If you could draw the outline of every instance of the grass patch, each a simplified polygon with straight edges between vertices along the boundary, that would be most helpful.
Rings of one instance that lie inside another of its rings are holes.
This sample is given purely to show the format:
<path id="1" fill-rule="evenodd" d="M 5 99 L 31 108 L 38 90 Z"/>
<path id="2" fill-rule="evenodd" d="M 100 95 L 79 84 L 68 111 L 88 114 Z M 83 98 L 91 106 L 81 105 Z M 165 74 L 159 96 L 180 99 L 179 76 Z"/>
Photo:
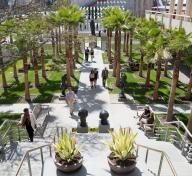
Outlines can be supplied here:
<path id="1" fill-rule="evenodd" d="M 143 78 L 137 77 L 138 73 L 139 72 L 133 72 L 128 68 L 126 73 L 127 79 L 125 85 L 125 93 L 132 95 L 135 100 L 136 103 L 148 104 L 151 103 L 164 103 L 164 104 L 168 103 L 169 96 L 170 92 L 170 84 L 172 79 L 170 78 L 161 78 L 159 92 L 159 96 L 163 97 L 163 99 L 161 100 L 154 101 L 148 98 L 149 97 L 150 97 L 153 95 L 154 87 L 156 77 L 156 73 L 153 69 L 151 72 L 151 78 L 150 80 L 151 84 L 151 88 L 149 89 L 145 88 L 144 83 L 145 85 L 145 79 Z M 113 90 L 109 93 L 116 94 L 120 93 L 121 89 L 115 86 L 115 82 L 116 78 L 113 77 L 111 72 L 110 71 L 108 82 L 109 88 Z M 176 98 L 180 96 L 178 95 L 183 95 L 185 92 L 185 88 L 181 87 L 182 88 L 177 88 L 176 93 L 175 103 L 179 103 L 182 104 L 183 102 L 178 98 Z M 144 75 L 146 75 L 146 70 L 144 70 Z"/>
<path id="2" fill-rule="evenodd" d="M 108 57 L 107 56 L 107 52 L 103 52 L 105 53 L 102 53 L 103 63 L 105 64 L 109 64 Z"/>

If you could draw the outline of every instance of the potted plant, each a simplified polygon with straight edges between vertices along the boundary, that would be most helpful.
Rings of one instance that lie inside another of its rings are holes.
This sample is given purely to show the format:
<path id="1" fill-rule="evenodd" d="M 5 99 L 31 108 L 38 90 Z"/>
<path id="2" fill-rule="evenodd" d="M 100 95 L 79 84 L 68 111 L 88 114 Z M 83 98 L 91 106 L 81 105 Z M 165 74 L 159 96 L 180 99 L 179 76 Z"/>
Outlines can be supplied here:
<path id="1" fill-rule="evenodd" d="M 68 135 L 66 132 L 64 132 L 62 137 L 57 144 L 53 144 L 55 151 L 55 164 L 58 169 L 64 172 L 73 172 L 80 168 L 82 166 L 83 158 L 81 155 L 80 151 L 79 153 L 79 149 L 76 145 L 76 140 L 75 136 Z"/>
<path id="2" fill-rule="evenodd" d="M 131 172 L 135 168 L 136 164 L 136 154 L 135 139 L 137 134 L 133 134 L 131 130 L 128 128 L 124 129 L 120 128 L 118 132 L 110 132 L 110 133 L 112 137 L 112 142 L 108 142 L 108 145 L 111 152 L 109 156 L 108 157 L 108 162 L 111 169 L 113 171 L 116 173 L 121 174 L 125 174 Z"/>

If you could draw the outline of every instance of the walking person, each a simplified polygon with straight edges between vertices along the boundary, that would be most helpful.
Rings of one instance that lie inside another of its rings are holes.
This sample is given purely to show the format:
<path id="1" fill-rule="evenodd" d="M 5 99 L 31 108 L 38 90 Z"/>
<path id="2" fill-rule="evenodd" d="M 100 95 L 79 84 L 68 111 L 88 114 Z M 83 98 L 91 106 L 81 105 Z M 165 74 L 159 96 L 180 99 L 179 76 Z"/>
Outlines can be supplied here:
<path id="1" fill-rule="evenodd" d="M 95 74 L 94 69 L 92 69 L 89 75 L 89 78 L 91 87 L 92 89 L 94 84 L 95 78 Z"/>
<path id="2" fill-rule="evenodd" d="M 106 67 L 102 70 L 102 74 L 101 77 L 102 75 L 102 79 L 103 87 L 107 86 L 106 85 L 106 81 L 108 77 L 108 71 Z"/>
<path id="3" fill-rule="evenodd" d="M 66 99 L 65 99 L 68 106 L 69 106 L 70 110 L 70 114 L 71 116 L 75 114 L 73 114 L 74 110 L 74 106 L 77 101 L 77 98 L 75 94 L 72 90 L 72 87 L 68 87 L 68 90 L 66 94 Z"/>
<path id="4" fill-rule="evenodd" d="M 98 76 L 99 76 L 98 73 L 98 71 L 96 67 L 94 70 L 94 76 L 95 74 L 94 79 L 94 85 L 92 85 L 96 88 Z"/>
<path id="5" fill-rule="evenodd" d="M 34 131 L 36 128 L 36 120 L 34 116 L 34 115 L 29 113 L 29 109 L 27 108 L 26 108 L 22 111 L 25 112 L 21 115 L 21 119 L 18 125 L 22 125 L 21 126 L 26 128 L 29 138 L 30 142 L 33 142 L 34 132 Z"/>
<path id="6" fill-rule="evenodd" d="M 92 47 L 90 51 L 91 58 L 91 62 L 93 62 L 94 54 L 94 49 Z"/>
<path id="7" fill-rule="evenodd" d="M 89 55 L 89 51 L 88 46 L 85 50 L 85 60 L 88 61 Z"/>

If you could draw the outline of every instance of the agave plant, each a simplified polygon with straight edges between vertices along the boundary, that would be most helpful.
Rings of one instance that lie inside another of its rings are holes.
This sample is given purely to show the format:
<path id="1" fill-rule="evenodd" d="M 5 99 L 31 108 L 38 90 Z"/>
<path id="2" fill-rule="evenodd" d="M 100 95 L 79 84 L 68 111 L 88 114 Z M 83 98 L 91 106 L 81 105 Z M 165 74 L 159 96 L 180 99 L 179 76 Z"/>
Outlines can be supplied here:
<path id="1" fill-rule="evenodd" d="M 76 145 L 76 140 L 75 136 L 68 135 L 66 132 L 64 132 L 62 137 L 57 144 L 53 144 L 54 148 L 56 152 L 60 157 L 60 158 L 68 163 L 76 159 L 80 154 L 79 149 Z"/>
<path id="2" fill-rule="evenodd" d="M 107 143 L 112 153 L 111 154 L 115 157 L 122 161 L 126 161 L 124 160 L 135 158 L 135 139 L 137 135 L 138 134 L 133 134 L 133 132 L 128 128 L 124 129 L 120 128 L 118 132 L 110 132 L 111 136 L 112 134 L 112 140 L 114 141 Z"/>

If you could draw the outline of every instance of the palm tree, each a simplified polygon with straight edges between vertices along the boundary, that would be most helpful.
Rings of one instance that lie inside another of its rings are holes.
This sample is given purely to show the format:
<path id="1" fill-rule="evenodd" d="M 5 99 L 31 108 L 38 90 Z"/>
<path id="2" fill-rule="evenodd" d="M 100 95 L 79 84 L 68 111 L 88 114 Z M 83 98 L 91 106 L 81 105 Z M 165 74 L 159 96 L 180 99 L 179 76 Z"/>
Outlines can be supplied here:
<path id="1" fill-rule="evenodd" d="M 15 47 L 13 43 L 13 38 L 12 36 L 16 29 L 17 24 L 17 20 L 15 19 L 7 19 L 3 24 L 3 25 L 5 28 L 6 36 L 9 36 L 10 38 L 10 42 L 8 46 L 9 51 L 10 49 L 10 55 L 11 53 L 10 57 L 12 57 L 13 63 L 13 76 L 17 82 L 18 79 L 17 70 L 16 60 L 17 62 L 16 58 L 18 57 L 14 56 L 15 51 L 16 53 Z"/>
<path id="2" fill-rule="evenodd" d="M 149 38 L 148 33 L 150 29 L 148 23 L 149 22 L 145 19 L 139 19 L 138 21 L 137 19 L 137 24 L 134 35 L 135 35 L 135 39 L 139 40 L 140 45 L 139 47 L 140 53 L 141 59 L 140 57 L 139 72 L 139 76 L 142 77 L 143 77 L 143 67 L 144 63 L 145 49 L 146 42 L 147 42 Z"/>
<path id="3" fill-rule="evenodd" d="M 183 28 L 179 28 L 181 29 L 173 30 L 171 32 L 171 37 L 169 42 L 169 48 L 171 51 L 176 53 L 176 56 L 174 64 L 173 72 L 173 76 L 172 81 L 170 94 L 168 103 L 167 118 L 167 119 L 165 120 L 170 121 L 173 119 L 173 109 L 175 97 L 177 84 L 178 82 L 179 75 L 179 71 L 181 63 L 183 51 L 191 45 L 191 34 L 186 34 L 185 30 Z"/>
<path id="4" fill-rule="evenodd" d="M 4 66 L 3 59 L 2 48 L 1 44 L 2 46 L 2 42 L 0 45 L 0 67 L 2 79 L 3 87 L 4 89 L 8 88 L 7 82 L 5 74 Z"/>
<path id="5" fill-rule="evenodd" d="M 103 10 L 103 18 L 101 18 L 102 24 L 103 22 L 104 27 L 107 31 L 107 54 L 109 62 L 109 63 L 113 63 L 112 62 L 111 58 L 112 59 L 111 55 L 112 45 L 112 35 L 113 27 L 109 18 L 107 18 L 111 15 L 112 11 L 112 8 L 107 8 Z"/>
<path id="6" fill-rule="evenodd" d="M 74 69 L 73 51 L 73 39 L 72 41 L 73 31 L 74 27 L 77 27 L 79 23 L 83 22 L 84 12 L 77 6 L 70 6 L 67 8 L 60 8 L 58 12 L 58 15 L 61 19 L 65 25 L 66 31 L 67 32 L 65 37 L 66 47 L 66 53 L 67 59 L 66 63 L 67 71 L 67 77 L 68 85 L 71 85 L 71 81 L 70 77 L 73 76 L 74 76 L 73 67 Z"/>
<path id="7" fill-rule="evenodd" d="M 189 47 L 186 51 L 185 53 L 188 55 L 185 57 L 185 61 L 184 61 L 186 65 L 190 67 L 191 69 L 189 77 L 189 82 L 187 86 L 187 91 L 185 95 L 185 98 L 186 100 L 190 100 L 192 96 L 191 94 L 192 86 L 192 56 L 191 47 Z"/>

